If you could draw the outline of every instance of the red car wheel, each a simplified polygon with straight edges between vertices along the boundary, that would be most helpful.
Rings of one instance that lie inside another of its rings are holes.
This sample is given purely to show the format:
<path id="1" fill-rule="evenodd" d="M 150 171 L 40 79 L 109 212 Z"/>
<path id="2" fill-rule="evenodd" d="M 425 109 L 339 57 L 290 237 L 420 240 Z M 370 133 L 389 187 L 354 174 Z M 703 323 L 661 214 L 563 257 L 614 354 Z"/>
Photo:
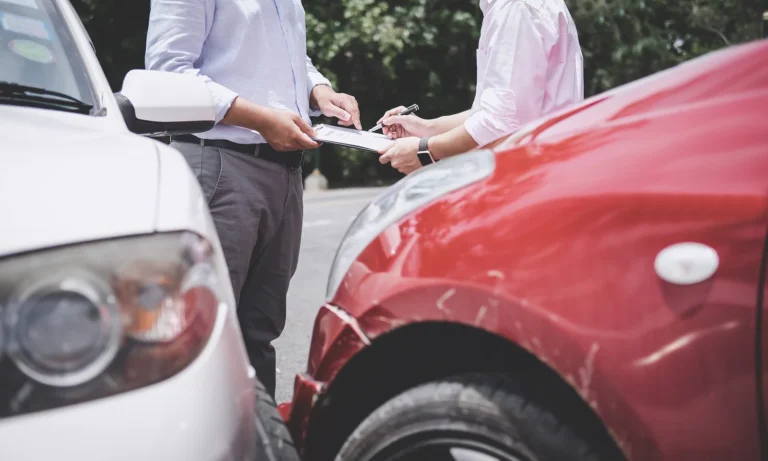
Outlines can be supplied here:
<path id="1" fill-rule="evenodd" d="M 527 396 L 533 394 L 526 389 L 530 384 L 519 383 L 501 375 L 473 374 L 428 383 L 404 392 L 388 401 L 365 419 L 348 439 L 337 456 L 336 461 L 443 461 L 616 461 L 622 458 L 614 447 L 592 447 L 588 437 L 580 433 L 578 427 L 572 427 L 550 409 Z"/>

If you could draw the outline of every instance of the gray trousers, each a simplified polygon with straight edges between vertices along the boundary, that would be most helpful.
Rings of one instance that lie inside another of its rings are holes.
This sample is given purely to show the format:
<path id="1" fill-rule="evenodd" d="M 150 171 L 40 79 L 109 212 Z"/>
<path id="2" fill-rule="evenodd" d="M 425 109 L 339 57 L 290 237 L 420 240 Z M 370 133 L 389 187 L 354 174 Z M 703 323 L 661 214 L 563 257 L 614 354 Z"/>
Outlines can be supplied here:
<path id="1" fill-rule="evenodd" d="M 250 360 L 260 380 L 274 398 L 276 385 L 276 356 L 272 341 L 279 337 L 284 327 L 286 318 L 286 300 L 289 283 L 297 267 L 302 230 L 303 210 L 303 191 L 301 170 L 226 149 L 175 142 L 170 145 L 183 154 L 199 181 L 208 203 L 223 249 L 237 303 L 238 317 Z"/>

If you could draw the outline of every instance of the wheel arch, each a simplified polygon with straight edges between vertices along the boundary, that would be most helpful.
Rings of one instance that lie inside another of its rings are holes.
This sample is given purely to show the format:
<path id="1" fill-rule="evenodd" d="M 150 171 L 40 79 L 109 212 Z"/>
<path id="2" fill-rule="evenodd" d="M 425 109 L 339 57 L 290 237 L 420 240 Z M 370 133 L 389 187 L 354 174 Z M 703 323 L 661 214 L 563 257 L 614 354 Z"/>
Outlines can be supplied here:
<path id="1" fill-rule="evenodd" d="M 604 447 L 609 455 L 623 452 L 626 457 L 630 451 L 627 441 L 607 428 L 597 413 L 561 375 L 523 347 L 506 338 L 477 327 L 455 322 L 435 321 L 422 321 L 400 326 L 378 336 L 367 346 L 350 358 L 334 377 L 323 397 L 319 399 L 310 416 L 304 446 L 304 454 L 308 461 L 332 460 L 344 441 L 364 418 L 380 405 L 405 390 L 424 383 L 459 374 L 478 372 L 503 372 L 527 379 L 534 379 L 541 384 L 541 395 L 546 397 L 545 402 L 574 425 L 597 446 Z"/>

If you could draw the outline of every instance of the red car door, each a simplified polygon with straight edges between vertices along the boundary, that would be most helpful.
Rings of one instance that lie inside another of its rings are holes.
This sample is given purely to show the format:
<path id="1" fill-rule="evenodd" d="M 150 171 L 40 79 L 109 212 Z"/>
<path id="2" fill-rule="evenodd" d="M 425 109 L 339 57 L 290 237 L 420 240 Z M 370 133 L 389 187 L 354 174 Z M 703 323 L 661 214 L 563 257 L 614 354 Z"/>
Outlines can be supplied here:
<path id="1" fill-rule="evenodd" d="M 652 123 L 665 123 L 675 135 L 665 139 L 666 164 L 661 152 L 655 167 L 660 173 L 656 186 L 672 192 L 678 183 L 683 191 L 655 199 L 634 212 L 639 224 L 632 226 L 641 236 L 630 251 L 639 263 L 627 265 L 623 291 L 632 293 L 646 326 L 638 325 L 639 341 L 619 386 L 641 415 L 667 459 L 711 459 L 728 456 L 735 460 L 759 460 L 761 440 L 757 409 L 761 407 L 756 379 L 758 358 L 768 368 L 768 361 L 756 354 L 758 299 L 768 217 L 768 137 L 755 129 L 758 111 L 736 99 L 709 108 L 732 115 L 722 118 L 718 126 L 705 127 L 706 113 L 687 112 L 685 119 L 656 120 Z M 635 285 L 643 261 L 656 272 L 656 283 Z M 617 359 L 630 357 L 617 353 Z M 724 133 L 715 135 L 717 127 Z M 650 221 L 654 226 L 642 227 Z M 615 346 L 620 351 L 622 341 Z"/>

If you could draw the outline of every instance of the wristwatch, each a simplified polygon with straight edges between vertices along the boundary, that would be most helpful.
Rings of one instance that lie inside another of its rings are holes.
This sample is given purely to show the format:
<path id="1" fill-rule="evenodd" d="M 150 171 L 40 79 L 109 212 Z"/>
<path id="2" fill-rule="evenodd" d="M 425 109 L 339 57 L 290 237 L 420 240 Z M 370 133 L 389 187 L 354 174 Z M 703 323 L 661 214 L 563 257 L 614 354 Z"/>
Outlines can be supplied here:
<path id="1" fill-rule="evenodd" d="M 428 145 L 429 137 L 421 138 L 419 145 L 417 154 L 420 161 L 423 166 L 425 166 L 435 162 L 434 158 L 433 158 L 428 149 Z"/>

